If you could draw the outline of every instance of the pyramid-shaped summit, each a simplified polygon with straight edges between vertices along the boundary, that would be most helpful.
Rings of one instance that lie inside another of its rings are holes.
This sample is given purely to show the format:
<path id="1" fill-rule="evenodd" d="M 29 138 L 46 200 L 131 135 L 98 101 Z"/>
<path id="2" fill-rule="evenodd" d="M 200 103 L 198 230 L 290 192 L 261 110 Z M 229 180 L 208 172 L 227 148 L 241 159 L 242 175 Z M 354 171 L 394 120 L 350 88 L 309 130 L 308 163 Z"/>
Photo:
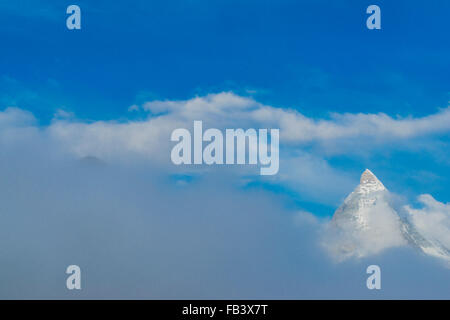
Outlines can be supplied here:
<path id="1" fill-rule="evenodd" d="M 382 206 L 386 205 L 383 211 L 393 211 L 386 202 L 387 200 L 388 191 L 384 186 L 370 170 L 366 169 L 362 174 L 360 178 L 360 183 L 351 194 L 349 194 L 341 206 L 336 211 L 333 217 L 334 222 L 339 226 L 344 227 L 342 226 L 348 227 L 350 225 L 357 229 L 366 229 L 369 225 L 370 216 L 380 210 L 374 210 L 378 206 Z"/>
<path id="2" fill-rule="evenodd" d="M 391 206 L 389 202 L 389 192 L 370 170 L 366 169 L 362 174 L 360 178 L 360 183 L 335 212 L 332 219 L 332 232 L 341 235 L 334 239 L 332 244 L 329 246 L 335 254 L 343 259 L 347 258 L 351 256 L 361 257 L 377 253 L 389 247 L 404 245 L 406 241 L 403 236 L 401 230 L 401 222 L 397 213 Z"/>
<path id="3" fill-rule="evenodd" d="M 385 186 L 378 179 L 369 169 L 366 169 L 362 174 L 360 180 L 360 184 L 358 188 L 361 193 L 367 193 L 377 191 L 381 191 L 386 190 Z"/>
<path id="4" fill-rule="evenodd" d="M 375 175 L 368 169 L 366 169 L 362 174 L 360 180 L 360 182 L 361 184 L 368 183 L 376 181 L 379 181 Z"/>
<path id="5" fill-rule="evenodd" d="M 361 257 L 376 253 L 391 247 L 401 246 L 407 243 L 429 255 L 444 259 L 450 262 L 450 248 L 446 247 L 441 241 L 425 236 L 415 224 L 407 217 L 400 217 L 389 201 L 390 193 L 370 170 L 366 169 L 361 176 L 359 185 L 347 197 L 334 214 L 331 223 L 331 232 L 336 232 L 340 236 L 329 242 L 329 249 L 343 259 L 353 256 Z"/>

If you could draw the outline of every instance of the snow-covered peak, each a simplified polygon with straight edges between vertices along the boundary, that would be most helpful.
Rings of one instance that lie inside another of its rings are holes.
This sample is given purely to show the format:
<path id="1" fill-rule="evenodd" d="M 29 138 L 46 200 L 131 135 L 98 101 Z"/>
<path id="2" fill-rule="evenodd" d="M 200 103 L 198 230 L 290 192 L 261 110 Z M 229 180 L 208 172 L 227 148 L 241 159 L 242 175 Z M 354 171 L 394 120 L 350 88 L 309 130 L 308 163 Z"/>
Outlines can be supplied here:
<path id="1" fill-rule="evenodd" d="M 366 169 L 361 176 L 360 183 L 348 197 L 345 200 L 341 206 L 337 209 L 333 217 L 333 219 L 337 225 L 348 227 L 350 225 L 356 229 L 365 230 L 369 228 L 371 219 L 370 216 L 379 214 L 377 213 L 380 206 L 387 207 L 391 212 L 387 199 L 389 195 L 389 191 L 384 186 L 370 170 Z M 397 213 L 390 214 L 396 217 Z M 383 209 L 382 211 L 387 211 Z"/>
<path id="2" fill-rule="evenodd" d="M 360 180 L 360 184 L 358 188 L 361 193 L 368 193 L 376 191 L 382 191 L 387 189 L 384 186 L 372 172 L 368 169 L 366 169 L 362 174 Z"/>
<path id="3" fill-rule="evenodd" d="M 388 248 L 405 245 L 407 243 L 427 254 L 440 258 L 450 262 L 450 248 L 446 242 L 435 238 L 434 233 L 429 233 L 423 223 L 419 223 L 406 217 L 401 218 L 390 202 L 390 193 L 370 170 L 366 169 L 361 175 L 360 183 L 336 211 L 332 219 L 330 233 L 334 238 L 328 241 L 328 249 L 341 260 L 352 256 L 361 257 L 374 254 Z M 408 208 L 410 212 L 415 210 Z"/>

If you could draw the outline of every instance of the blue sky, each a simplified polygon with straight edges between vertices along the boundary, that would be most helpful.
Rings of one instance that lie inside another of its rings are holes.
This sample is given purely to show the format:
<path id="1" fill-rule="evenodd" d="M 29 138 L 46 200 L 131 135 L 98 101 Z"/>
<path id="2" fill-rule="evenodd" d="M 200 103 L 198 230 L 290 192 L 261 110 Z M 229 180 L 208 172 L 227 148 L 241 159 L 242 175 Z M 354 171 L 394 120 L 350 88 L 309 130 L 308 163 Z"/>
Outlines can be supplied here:
<path id="1" fill-rule="evenodd" d="M 262 102 L 277 106 L 297 108 L 310 116 L 323 115 L 330 111 L 341 112 L 387 112 L 391 114 L 426 114 L 446 106 L 449 99 L 448 56 L 450 49 L 447 34 L 446 15 L 450 7 L 447 1 L 377 1 L 382 10 L 382 31 L 370 31 L 365 26 L 365 8 L 372 3 L 365 1 L 133 1 L 126 5 L 119 1 L 77 1 L 82 10 L 82 31 L 68 31 L 65 26 L 67 3 L 50 1 L 20 1 L 0 4 L 2 26 L 0 34 L 3 43 L 1 65 L 2 75 L 11 77 L 20 83 L 16 88 L 39 92 L 36 98 L 23 96 L 24 107 L 36 112 L 44 122 L 55 109 L 62 105 L 84 118 L 101 119 L 125 116 L 127 106 L 145 99 L 187 99 L 197 94 L 233 90 L 244 95 L 251 91 Z"/>
<path id="2" fill-rule="evenodd" d="M 127 170 L 133 173 L 131 189 L 119 207 L 130 211 L 141 220 L 141 209 L 147 205 L 144 177 L 168 193 L 180 190 L 181 181 L 208 194 L 209 174 L 175 169 L 168 162 L 169 137 L 166 132 L 183 114 L 172 110 L 162 117 L 154 117 L 146 103 L 160 99 L 164 107 L 177 100 L 185 109 L 192 102 L 217 107 L 216 97 L 254 108 L 269 107 L 273 115 L 289 116 L 288 109 L 298 112 L 293 126 L 266 118 L 263 123 L 282 126 L 280 176 L 267 180 L 248 172 L 223 171 L 219 168 L 211 169 L 221 183 L 210 196 L 219 198 L 217 191 L 231 189 L 229 198 L 250 207 L 258 192 L 270 198 L 282 215 L 289 216 L 292 210 L 305 210 L 319 217 L 329 217 L 347 194 L 357 185 L 359 176 L 365 168 L 370 168 L 390 190 L 414 204 L 417 195 L 429 193 L 442 203 L 450 202 L 450 122 L 446 122 L 450 97 L 450 48 L 448 19 L 450 1 L 351 1 L 299 0 L 141 1 L 33 1 L 0 2 L 0 126 L 3 155 L 0 171 L 7 175 L 9 163 L 17 163 L 18 176 L 9 178 L 17 193 L 11 199 L 22 199 L 19 191 L 44 182 L 43 199 L 65 199 L 75 207 L 76 200 L 58 191 L 66 182 L 40 175 L 40 171 L 52 176 L 54 168 L 72 168 L 72 160 L 92 155 L 108 164 L 108 172 L 124 181 Z M 121 194 L 123 186 L 112 183 L 109 189 L 81 206 L 83 221 L 89 220 L 87 212 L 99 208 Z M 66 7 L 71 4 L 80 5 L 82 14 L 82 30 L 67 30 L 66 25 Z M 382 30 L 366 29 L 366 7 L 375 3 L 381 8 Z M 252 126 L 255 120 L 247 113 L 231 112 L 224 122 L 229 125 Z M 283 221 L 279 224 L 289 231 L 279 242 L 290 252 L 296 248 L 291 244 L 295 231 Z M 42 204 L 36 196 L 39 208 L 52 217 L 52 200 Z M 322 125 L 340 135 L 335 138 L 321 135 Z M 61 235 L 57 231 L 53 236 L 42 240 L 40 249 Z M 80 179 L 70 175 L 66 178 L 82 190 Z M 272 216 L 259 204 L 255 210 L 260 210 L 271 222 Z M 206 222 L 193 213 L 193 219 L 199 219 L 214 230 L 214 220 Z M 210 127 L 216 124 L 210 114 L 204 113 Z M 56 200 L 54 207 L 64 211 L 65 204 Z M 39 158 L 29 169 L 25 159 Z M 172 227 L 171 221 L 157 220 L 166 228 Z M 92 172 L 83 172 L 80 176 L 90 180 Z M 144 137 L 147 133 L 159 138 L 159 142 Z M 268 232 L 260 222 L 261 238 Z M 297 137 L 283 136 L 283 132 L 295 132 Z M 289 258 L 284 256 L 279 263 L 289 265 Z M 134 237 L 122 250 L 140 240 Z M 70 241 L 74 241 L 78 229 L 74 227 Z M 131 105 L 136 105 L 140 111 L 129 112 Z M 55 226 L 64 225 L 64 221 L 56 219 Z M 81 249 L 78 256 L 88 262 Z M 308 124 L 312 126 L 305 131 L 300 126 Z M 400 289 L 396 294 L 401 297 L 406 291 Z M 140 124 L 147 126 L 141 136 Z M 102 175 L 99 181 L 112 182 Z M 248 202 L 240 197 L 250 194 Z M 28 178 L 32 185 L 22 185 Z M 176 207 L 169 210 L 176 217 Z M 248 239 L 242 231 L 242 242 Z M 230 212 L 238 210 L 231 205 Z"/>

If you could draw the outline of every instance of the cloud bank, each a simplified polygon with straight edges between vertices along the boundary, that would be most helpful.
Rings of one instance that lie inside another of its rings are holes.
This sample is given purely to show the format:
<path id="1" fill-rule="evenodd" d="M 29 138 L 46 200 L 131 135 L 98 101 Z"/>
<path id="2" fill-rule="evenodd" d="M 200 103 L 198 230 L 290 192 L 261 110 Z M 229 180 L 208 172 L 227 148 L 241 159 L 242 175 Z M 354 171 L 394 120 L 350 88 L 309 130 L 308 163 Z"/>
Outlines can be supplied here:
<path id="1" fill-rule="evenodd" d="M 421 256 L 406 247 L 377 251 L 371 256 L 336 264 L 325 255 L 320 245 L 326 219 L 284 207 L 285 196 L 265 190 L 245 187 L 257 171 L 250 168 L 228 168 L 202 167 L 198 175 L 170 163 L 170 132 L 176 128 L 191 128 L 193 120 L 201 119 L 206 126 L 220 128 L 259 127 L 280 128 L 281 157 L 279 175 L 269 182 L 294 189 L 310 200 L 333 203 L 355 186 L 351 176 L 328 163 L 321 152 L 308 150 L 307 145 L 318 144 L 326 151 L 333 152 L 337 144 L 344 146 L 353 139 L 403 142 L 406 137 L 418 138 L 447 133 L 449 129 L 442 124 L 449 115 L 448 108 L 422 118 L 392 118 L 386 115 L 331 115 L 329 119 L 311 119 L 296 111 L 264 105 L 252 99 L 229 93 L 219 93 L 182 101 L 152 101 L 132 109 L 145 115 L 143 120 L 115 121 L 83 121 L 70 114 L 60 112 L 49 125 L 42 126 L 32 113 L 11 106 L 0 113 L 0 201 L 2 208 L 0 212 L 0 262 L 2 266 L 0 298 L 337 298 L 449 298 L 450 274 L 438 262 Z M 441 241 L 448 241 L 448 206 L 424 196 L 424 209 L 408 209 L 414 219 L 431 233 L 444 235 Z M 371 292 L 365 288 L 366 268 L 370 263 L 382 266 L 385 291 Z M 83 281 L 81 293 L 68 292 L 65 288 L 65 268 L 71 264 L 81 265 Z"/>
<path id="2" fill-rule="evenodd" d="M 137 120 L 107 121 L 83 121 L 65 112 L 58 112 L 48 126 L 41 127 L 29 112 L 16 108 L 9 108 L 0 113 L 0 128 L 6 143 L 26 138 L 42 140 L 62 152 L 77 157 L 93 156 L 109 162 L 129 162 L 138 161 L 160 166 L 166 171 L 176 172 L 180 170 L 170 163 L 170 133 L 177 128 L 192 128 L 194 120 L 202 120 L 205 128 L 211 127 L 220 129 L 231 128 L 280 128 L 281 161 L 279 174 L 272 179 L 316 201 L 320 200 L 326 203 L 336 205 L 345 194 L 342 189 L 351 189 L 353 180 L 347 173 L 334 169 L 325 158 L 333 155 L 364 156 L 375 153 L 382 148 L 384 153 L 390 149 L 412 149 L 416 152 L 424 151 L 434 157 L 442 156 L 443 145 L 434 138 L 449 133 L 450 108 L 442 109 L 436 113 L 421 117 L 393 118 L 385 114 L 330 114 L 326 120 L 308 117 L 295 110 L 265 105 L 251 98 L 237 95 L 231 92 L 221 92 L 179 101 L 161 100 L 152 101 L 133 106 L 133 113 L 139 113 L 143 119 Z M 240 167 L 233 168 L 233 172 L 239 170 L 243 174 L 253 174 L 257 168 Z"/>
<path id="3" fill-rule="evenodd" d="M 376 255 L 386 250 L 393 248 L 406 246 L 407 242 L 401 232 L 401 228 L 400 221 L 397 214 L 383 197 L 381 194 L 377 200 L 377 204 L 372 207 L 365 208 L 360 211 L 367 224 L 367 228 L 361 229 L 357 222 L 340 224 L 339 228 L 335 228 L 333 221 L 325 225 L 326 230 L 322 244 L 331 256 L 338 261 L 343 261 L 350 258 L 361 258 Z"/>
<path id="4" fill-rule="evenodd" d="M 409 217 L 419 231 L 427 238 L 442 244 L 445 248 L 450 248 L 450 204 L 441 202 L 436 200 L 429 194 L 423 194 L 418 197 L 419 202 L 424 206 L 421 208 L 413 208 L 409 205 L 405 206 L 405 210 L 409 215 Z"/>
<path id="5" fill-rule="evenodd" d="M 118 155 L 118 153 L 133 153 L 148 156 L 157 156 L 159 150 L 167 145 L 166 138 L 173 129 L 180 127 L 191 127 L 194 120 L 201 120 L 210 127 L 221 128 L 255 127 L 270 128 L 280 128 L 282 142 L 287 145 L 302 146 L 308 144 L 321 144 L 324 148 L 333 149 L 331 145 L 337 143 L 343 148 L 346 142 L 365 139 L 367 146 L 390 142 L 403 142 L 407 139 L 450 133 L 450 108 L 443 109 L 436 113 L 422 117 L 393 118 L 385 114 L 330 114 L 330 119 L 318 119 L 308 118 L 296 110 L 278 108 L 261 104 L 251 98 L 239 96 L 230 92 L 217 93 L 182 101 L 152 101 L 135 108 L 149 113 L 148 120 L 123 122 L 125 123 L 97 121 L 90 123 L 55 120 L 48 130 L 51 136 L 65 144 L 74 152 L 80 155 L 94 154 L 100 157 Z M 351 149 L 341 149 L 341 152 L 352 152 Z"/>

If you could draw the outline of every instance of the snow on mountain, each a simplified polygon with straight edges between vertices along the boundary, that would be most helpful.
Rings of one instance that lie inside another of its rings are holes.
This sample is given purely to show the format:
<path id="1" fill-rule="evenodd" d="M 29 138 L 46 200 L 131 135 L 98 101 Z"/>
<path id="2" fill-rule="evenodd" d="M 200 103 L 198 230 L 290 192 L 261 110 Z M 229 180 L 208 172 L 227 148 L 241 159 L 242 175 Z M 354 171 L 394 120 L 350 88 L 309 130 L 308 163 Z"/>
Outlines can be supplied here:
<path id="1" fill-rule="evenodd" d="M 360 183 L 336 211 L 328 227 L 327 238 L 324 245 L 337 260 L 342 260 L 352 257 L 363 257 L 378 253 L 385 249 L 409 244 L 427 254 L 450 261 L 450 225 L 446 226 L 436 223 L 430 227 L 433 221 L 437 220 L 450 222 L 450 205 L 442 212 L 442 208 L 436 213 L 425 215 L 417 212 L 421 211 L 405 206 L 406 217 L 401 217 L 391 204 L 391 194 L 370 170 L 366 169 L 361 176 Z M 438 233 L 431 231 L 441 227 Z M 433 199 L 439 205 L 447 206 Z"/>
<path id="2" fill-rule="evenodd" d="M 424 253 L 435 257 L 444 259 L 450 262 L 450 205 L 441 203 L 437 201 L 430 195 L 420 195 L 419 200 L 425 207 L 421 209 L 414 209 L 409 206 L 404 207 L 408 214 L 408 219 L 404 219 L 403 228 L 404 235 L 408 242 L 414 246 L 421 249 Z"/>

